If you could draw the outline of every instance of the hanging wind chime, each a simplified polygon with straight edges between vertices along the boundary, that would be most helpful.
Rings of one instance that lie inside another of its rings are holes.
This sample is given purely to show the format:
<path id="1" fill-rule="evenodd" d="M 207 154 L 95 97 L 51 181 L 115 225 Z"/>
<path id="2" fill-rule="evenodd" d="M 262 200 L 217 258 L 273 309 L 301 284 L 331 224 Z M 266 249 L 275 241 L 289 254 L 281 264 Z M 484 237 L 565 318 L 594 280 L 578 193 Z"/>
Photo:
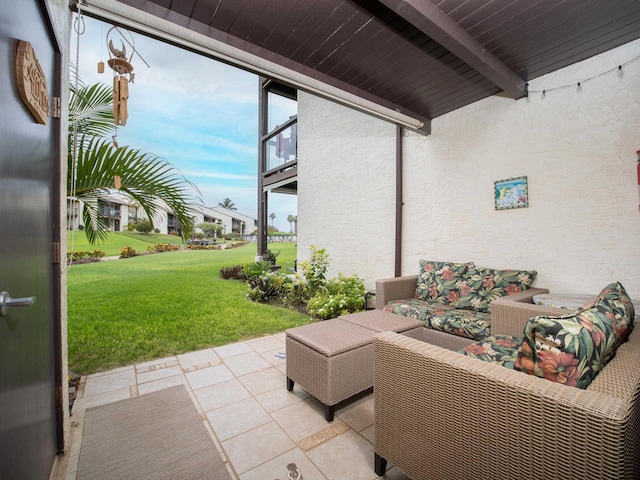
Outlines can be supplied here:
<path id="1" fill-rule="evenodd" d="M 107 32 L 107 40 L 109 55 L 108 65 L 113 71 L 113 108 L 114 122 L 116 126 L 125 126 L 128 117 L 127 104 L 129 93 L 129 83 L 133 83 L 134 79 L 133 66 L 131 62 L 134 53 L 136 53 L 133 37 L 128 30 L 130 40 L 125 37 L 119 28 L 114 26 Z M 121 48 L 117 49 L 114 45 L 111 35 L 115 32 L 120 35 L 120 40 Z M 127 50 L 125 44 L 125 40 L 130 46 L 132 51 L 128 59 L 127 57 Z M 104 69 L 103 63 L 98 69 Z"/>
<path id="2" fill-rule="evenodd" d="M 113 26 L 107 33 L 106 38 L 109 54 L 109 58 L 107 63 L 113 72 L 113 102 L 114 134 L 112 138 L 113 145 L 118 149 L 117 134 L 118 126 L 125 126 L 128 116 L 127 104 L 129 96 L 129 83 L 133 83 L 135 75 L 133 72 L 134 68 L 131 62 L 134 54 L 137 54 L 144 63 L 149 67 L 147 63 L 136 50 L 134 38 L 129 31 L 125 30 L 128 35 L 126 37 L 118 26 Z M 119 190 L 121 186 L 121 179 L 117 174 L 114 178 L 114 189 Z M 119 35 L 121 49 L 117 49 L 114 45 L 113 38 L 115 34 Z M 104 73 L 104 62 L 100 61 L 98 64 L 98 73 Z M 127 59 L 127 49 L 124 42 L 128 44 L 131 49 L 131 54 Z"/>

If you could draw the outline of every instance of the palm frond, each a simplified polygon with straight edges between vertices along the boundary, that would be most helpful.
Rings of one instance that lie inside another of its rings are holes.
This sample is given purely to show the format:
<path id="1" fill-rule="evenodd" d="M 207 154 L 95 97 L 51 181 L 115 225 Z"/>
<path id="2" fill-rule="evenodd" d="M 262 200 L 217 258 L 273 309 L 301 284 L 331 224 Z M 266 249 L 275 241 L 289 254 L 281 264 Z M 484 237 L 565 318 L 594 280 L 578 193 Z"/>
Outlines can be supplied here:
<path id="1" fill-rule="evenodd" d="M 75 195 L 83 201 L 114 188 L 114 177 L 119 176 L 121 180 L 120 191 L 128 194 L 142 207 L 151 222 L 158 216 L 159 201 L 163 202 L 176 217 L 180 225 L 183 237 L 187 239 L 191 226 L 191 218 L 189 214 L 188 203 L 200 201 L 198 188 L 190 182 L 173 166 L 159 157 L 128 147 L 117 148 L 107 140 L 94 138 L 85 142 L 80 142 L 77 161 L 77 176 L 75 188 Z M 97 225 L 95 222 L 84 226 L 87 231 Z"/>
<path id="2" fill-rule="evenodd" d="M 85 225 L 85 233 L 89 243 L 93 245 L 99 243 L 103 243 L 106 239 L 108 234 L 108 230 L 103 219 L 99 214 L 98 201 L 97 197 L 85 197 L 83 199 L 83 212 L 82 210 L 83 221 Z"/>
<path id="3" fill-rule="evenodd" d="M 71 86 L 71 93 L 69 115 L 70 135 L 73 135 L 74 130 L 78 137 L 96 136 L 103 137 L 111 134 L 114 128 L 114 120 L 112 104 L 113 96 L 111 88 L 104 84 L 100 83 L 87 86 L 83 85 L 76 88 Z"/>

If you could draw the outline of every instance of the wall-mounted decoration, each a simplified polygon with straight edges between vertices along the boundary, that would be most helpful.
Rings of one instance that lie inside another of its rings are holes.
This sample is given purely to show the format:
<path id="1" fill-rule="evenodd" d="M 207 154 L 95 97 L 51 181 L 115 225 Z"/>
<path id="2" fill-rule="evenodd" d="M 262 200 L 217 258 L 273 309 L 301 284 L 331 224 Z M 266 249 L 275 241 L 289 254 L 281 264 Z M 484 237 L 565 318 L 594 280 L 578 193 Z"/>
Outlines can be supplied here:
<path id="1" fill-rule="evenodd" d="M 521 176 L 523 177 L 518 177 L 495 181 L 494 184 L 495 208 L 497 210 L 529 207 L 527 176 Z"/>
<path id="2" fill-rule="evenodd" d="M 16 75 L 17 87 L 22 101 L 29 110 L 37 122 L 46 126 L 48 122 L 50 107 L 48 90 L 45 76 L 30 42 L 24 41 L 18 41 L 16 61 Z"/>

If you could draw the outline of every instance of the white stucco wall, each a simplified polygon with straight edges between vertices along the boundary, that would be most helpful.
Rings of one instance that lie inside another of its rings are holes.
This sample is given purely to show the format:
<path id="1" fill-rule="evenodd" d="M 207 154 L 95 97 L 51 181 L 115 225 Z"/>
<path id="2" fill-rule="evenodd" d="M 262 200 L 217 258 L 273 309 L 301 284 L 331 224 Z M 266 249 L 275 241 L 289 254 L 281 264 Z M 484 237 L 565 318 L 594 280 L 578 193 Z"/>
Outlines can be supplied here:
<path id="1" fill-rule="evenodd" d="M 395 126 L 334 103 L 300 92 L 298 98 L 298 257 L 299 261 L 308 259 L 311 245 L 326 249 L 331 259 L 329 275 L 334 277 L 340 272 L 348 275 L 356 273 L 363 278 L 373 279 L 383 275 L 392 276 L 394 267 L 395 195 Z"/>
<path id="2" fill-rule="evenodd" d="M 474 261 L 477 265 L 501 268 L 533 268 L 539 272 L 536 284 L 560 293 L 596 293 L 608 282 L 619 280 L 634 298 L 640 298 L 640 220 L 635 153 L 640 147 L 640 61 L 626 66 L 620 79 L 615 72 L 582 84 L 582 92 L 577 92 L 576 83 L 616 67 L 640 55 L 640 41 L 635 42 L 530 82 L 529 90 L 542 90 L 573 83 L 566 89 L 531 94 L 530 100 L 514 100 L 494 96 L 433 120 L 430 137 L 407 133 L 404 138 L 404 183 L 403 274 L 416 273 L 419 259 Z M 326 247 L 332 258 L 332 272 L 357 273 L 372 288 L 376 278 L 393 277 L 394 231 L 394 126 L 316 97 L 301 93 L 299 97 L 299 258 L 306 258 L 310 244 Z M 493 181 L 523 175 L 528 177 L 530 207 L 505 211 L 494 211 Z"/>

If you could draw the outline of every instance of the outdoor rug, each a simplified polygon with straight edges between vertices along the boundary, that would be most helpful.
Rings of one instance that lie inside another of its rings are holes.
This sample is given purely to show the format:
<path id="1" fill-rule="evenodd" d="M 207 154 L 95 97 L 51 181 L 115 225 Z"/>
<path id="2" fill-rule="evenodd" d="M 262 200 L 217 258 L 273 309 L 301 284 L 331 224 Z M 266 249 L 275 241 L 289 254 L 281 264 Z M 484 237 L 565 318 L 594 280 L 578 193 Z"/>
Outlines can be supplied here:
<path id="1" fill-rule="evenodd" d="M 104 405 L 87 409 L 77 475 L 78 480 L 120 479 L 152 480 L 163 479 L 195 479 L 232 480 L 198 412 L 184 386 L 180 385 L 159 391 Z"/>

